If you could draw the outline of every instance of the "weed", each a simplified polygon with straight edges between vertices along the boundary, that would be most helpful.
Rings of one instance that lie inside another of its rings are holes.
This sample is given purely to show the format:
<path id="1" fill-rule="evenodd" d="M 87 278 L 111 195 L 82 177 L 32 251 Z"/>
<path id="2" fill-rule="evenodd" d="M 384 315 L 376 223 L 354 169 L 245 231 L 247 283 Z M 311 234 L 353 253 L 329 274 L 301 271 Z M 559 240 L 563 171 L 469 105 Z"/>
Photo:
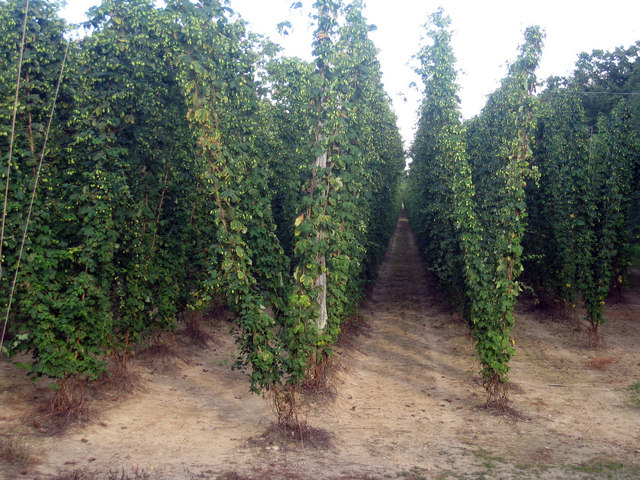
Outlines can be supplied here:
<path id="1" fill-rule="evenodd" d="M 0 458 L 9 464 L 22 467 L 26 467 L 32 463 L 33 459 L 31 450 L 31 446 L 23 436 L 14 435 L 12 436 L 0 437 Z"/>
<path id="2" fill-rule="evenodd" d="M 640 381 L 629 386 L 629 391 L 631 392 L 631 396 L 630 401 L 632 405 L 636 407 L 640 407 Z"/>
<path id="3" fill-rule="evenodd" d="M 640 466 L 636 465 L 628 465 L 607 459 L 603 460 L 594 459 L 588 462 L 568 467 L 570 471 L 593 475 L 595 476 L 588 478 L 601 479 L 636 479 L 640 477 Z"/>
<path id="4" fill-rule="evenodd" d="M 506 464 L 508 462 L 504 458 L 492 455 L 487 450 L 480 449 L 473 452 L 475 456 L 483 461 L 482 465 L 486 470 L 491 470 L 496 468 L 498 463 Z"/>
<path id="5" fill-rule="evenodd" d="M 483 379 L 483 385 L 487 392 L 486 407 L 498 411 L 504 411 L 507 407 L 509 402 L 508 393 L 508 383 L 502 381 L 501 377 L 497 373 L 490 378 Z"/>
<path id="6" fill-rule="evenodd" d="M 144 390 L 141 384 L 141 377 L 139 373 L 130 370 L 126 368 L 119 368 L 113 363 L 108 371 L 104 372 L 102 376 L 89 384 L 93 396 L 113 396 L 117 394 L 129 394 L 136 390 Z"/>
<path id="7" fill-rule="evenodd" d="M 336 397 L 337 393 L 336 381 L 337 373 L 341 368 L 340 363 L 336 357 L 324 354 L 307 373 L 307 376 L 300 386 L 301 393 L 305 396 L 307 400 L 318 401 L 323 401 L 332 400 Z"/>
<path id="8" fill-rule="evenodd" d="M 296 385 L 286 385 L 281 388 L 277 386 L 272 386 L 269 392 L 273 407 L 277 417 L 277 423 L 283 430 L 294 430 L 299 429 L 302 424 L 306 423 L 306 420 L 300 418 L 300 414 L 304 409 L 299 408 L 301 399 L 296 390 Z"/>
<path id="9" fill-rule="evenodd" d="M 61 431 L 70 426 L 77 423 L 88 422 L 94 417 L 94 413 L 86 401 L 85 388 L 87 384 L 87 379 L 79 376 L 69 376 L 58 380 L 56 393 L 51 398 L 46 412 L 48 419 L 49 427 Z"/>
<path id="10" fill-rule="evenodd" d="M 357 337 L 369 335 L 370 327 L 365 317 L 360 314 L 355 314 L 350 316 L 347 322 L 341 326 L 341 331 L 336 341 L 336 346 L 345 348 L 346 349 L 357 349 L 355 340 Z"/>

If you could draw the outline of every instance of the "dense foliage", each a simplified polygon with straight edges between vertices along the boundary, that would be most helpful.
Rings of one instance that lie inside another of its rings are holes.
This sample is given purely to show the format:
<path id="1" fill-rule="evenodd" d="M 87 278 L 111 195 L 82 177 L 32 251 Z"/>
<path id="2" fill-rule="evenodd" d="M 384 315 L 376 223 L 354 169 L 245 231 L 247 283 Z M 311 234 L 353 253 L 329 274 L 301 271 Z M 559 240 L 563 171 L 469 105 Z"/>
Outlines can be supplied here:
<path id="1" fill-rule="evenodd" d="M 84 38 L 72 40 L 27 241 L 13 308 L 7 312 L 10 333 L 2 349 L 7 353 L 29 352 L 34 360 L 26 367 L 37 375 L 57 379 L 65 398 L 73 398 L 75 386 L 100 375 L 111 361 L 122 368 L 135 345 L 163 331 L 176 329 L 178 315 L 188 308 L 205 308 L 214 296 L 225 298 L 232 311 L 238 345 L 237 365 L 250 369 L 252 391 L 261 391 L 299 383 L 326 353 L 350 314 L 354 312 L 388 240 L 400 206 L 399 190 L 405 158 L 389 100 L 382 89 L 375 47 L 367 37 L 370 29 L 361 13 L 361 2 L 316 1 L 315 65 L 277 55 L 277 47 L 248 33 L 244 22 L 221 2 L 172 0 L 158 8 L 152 0 L 106 0 L 91 10 Z M 6 311 L 11 274 L 15 269 L 36 160 L 70 28 L 58 16 L 58 1 L 36 0 L 29 3 L 23 63 L 18 62 L 25 0 L 0 2 L 2 115 L 0 153 L 4 166 L 13 143 L 11 175 L 2 175 L 9 188 L 2 256 L 2 304 Z M 8 135 L 19 65 L 21 69 L 15 141 Z"/>
<path id="2" fill-rule="evenodd" d="M 468 160 L 464 151 L 453 52 L 450 44 L 452 35 L 447 29 L 449 20 L 440 9 L 431 17 L 427 32 L 433 43 L 422 48 L 418 57 L 422 65 L 418 70 L 425 86 L 424 98 L 415 139 L 411 151 L 412 160 L 405 201 L 408 217 L 428 263 L 440 282 L 449 291 L 455 302 L 465 298 L 464 273 L 459 230 L 457 226 L 455 188 L 456 183 L 464 180 L 459 175 L 468 175 Z"/>
<path id="3" fill-rule="evenodd" d="M 80 385 L 103 374 L 109 365 L 122 369 L 137 346 L 177 327 L 181 312 L 206 308 L 214 298 L 223 299 L 231 309 L 238 348 L 236 367 L 248 369 L 253 392 L 272 391 L 290 407 L 297 385 L 317 372 L 345 323 L 356 310 L 386 248 L 400 210 L 404 163 L 402 143 L 382 80 L 362 1 L 315 0 L 313 62 L 281 56 L 277 45 L 249 33 L 244 22 L 219 0 L 169 0 L 161 8 L 152 0 L 105 0 L 91 11 L 82 37 L 69 40 L 71 29 L 57 14 L 61 2 L 50 0 L 0 0 L 0 173 L 4 189 L 0 249 L 0 304 L 4 312 L 2 354 L 30 353 L 29 373 L 57 380 L 60 402 L 72 401 Z M 478 117 L 461 122 L 449 18 L 439 9 L 426 24 L 429 43 L 418 52 L 424 95 L 403 202 L 429 266 L 469 322 L 491 403 L 503 404 L 513 344 L 514 308 L 524 277 L 540 299 L 568 310 L 583 307 L 595 341 L 609 293 L 625 283 L 640 222 L 639 46 L 581 55 L 573 77 L 548 79 L 546 89 L 537 97 L 535 71 L 541 55 L 543 35 L 538 27 L 527 28 L 518 56 Z"/>
<path id="4" fill-rule="evenodd" d="M 633 241 L 632 203 L 637 191 L 636 173 L 639 150 L 627 102 L 623 101 L 608 115 L 600 117 L 596 134 L 586 126 L 581 102 L 570 90 L 552 84 L 543 95 L 535 145 L 535 158 L 541 172 L 540 186 L 529 189 L 528 202 L 533 215 L 525 246 L 532 254 L 528 266 L 528 280 L 534 285 L 542 300 L 558 306 L 563 313 L 573 310 L 582 298 L 592 330 L 592 341 L 597 343 L 598 325 L 604 321 L 604 305 L 611 290 L 618 288 L 624 282 L 630 265 Z"/>
<path id="5" fill-rule="evenodd" d="M 581 55 L 575 75 L 569 79 L 549 78 L 547 89 L 539 96 L 533 96 L 536 85 L 535 70 L 540 59 L 543 34 L 537 26 L 526 29 L 524 45 L 498 90 L 491 95 L 479 116 L 462 123 L 459 115 L 456 78 L 448 19 L 440 9 L 431 17 L 426 30 L 431 41 L 418 55 L 425 90 L 416 135 L 411 152 L 412 160 L 405 201 L 409 217 L 430 267 L 455 304 L 459 302 L 473 334 L 490 403 L 502 404 L 505 399 L 508 364 L 514 352 L 510 331 L 514 323 L 513 310 L 522 285 L 518 278 L 527 265 L 526 279 L 540 299 L 572 309 L 583 303 L 590 326 L 591 340 L 597 340 L 598 327 L 604 320 L 604 305 L 612 288 L 623 283 L 629 268 L 636 224 L 634 212 L 638 193 L 638 131 L 634 127 L 638 114 L 632 92 L 624 92 L 637 78 L 637 48 Z M 591 127 L 585 109 L 598 117 L 597 125 Z"/>

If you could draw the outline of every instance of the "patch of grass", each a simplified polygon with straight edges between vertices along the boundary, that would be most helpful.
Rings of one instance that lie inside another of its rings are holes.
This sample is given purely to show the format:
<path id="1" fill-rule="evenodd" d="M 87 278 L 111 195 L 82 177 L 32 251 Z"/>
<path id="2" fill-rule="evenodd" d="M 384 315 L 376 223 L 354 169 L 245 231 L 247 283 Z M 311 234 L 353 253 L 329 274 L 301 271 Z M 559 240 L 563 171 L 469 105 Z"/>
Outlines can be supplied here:
<path id="1" fill-rule="evenodd" d="M 619 462 L 608 460 L 600 460 L 596 459 L 581 464 L 568 467 L 568 470 L 579 473 L 583 473 L 591 476 L 585 478 L 602 479 L 635 479 L 640 478 L 640 465 L 629 465 Z"/>
<path id="2" fill-rule="evenodd" d="M 0 437 L 0 458 L 9 464 L 24 467 L 28 466 L 33 462 L 32 448 L 28 441 L 23 436 L 17 435 Z"/>
<path id="3" fill-rule="evenodd" d="M 640 408 L 640 381 L 629 386 L 629 391 L 631 392 L 631 396 L 630 401 L 633 406 Z"/>
<path id="4" fill-rule="evenodd" d="M 90 471 L 87 468 L 68 471 L 61 472 L 51 480 L 150 480 L 150 476 L 144 469 L 140 470 L 136 468 L 132 472 L 128 473 L 123 470 L 109 470 L 106 474 L 98 472 Z"/>
<path id="5" fill-rule="evenodd" d="M 524 474 L 526 474 L 538 476 L 545 472 L 549 470 L 549 467 L 545 465 L 529 464 L 522 464 L 518 463 L 513 466 Z"/>
<path id="6" fill-rule="evenodd" d="M 472 452 L 475 456 L 483 461 L 483 466 L 487 469 L 494 469 L 497 465 L 498 462 L 504 464 L 509 463 L 505 459 L 501 457 L 495 456 L 483 449 L 479 449 Z"/>

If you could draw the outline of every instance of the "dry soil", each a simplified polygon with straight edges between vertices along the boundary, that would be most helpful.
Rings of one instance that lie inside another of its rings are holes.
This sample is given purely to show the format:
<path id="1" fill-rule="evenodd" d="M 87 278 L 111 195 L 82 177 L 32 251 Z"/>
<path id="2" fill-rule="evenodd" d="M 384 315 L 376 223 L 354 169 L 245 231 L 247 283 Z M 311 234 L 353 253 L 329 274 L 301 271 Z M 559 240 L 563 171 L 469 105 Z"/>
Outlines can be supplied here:
<path id="1" fill-rule="evenodd" d="M 255 479 L 510 478 L 640 478 L 640 408 L 633 405 L 631 385 L 640 381 L 640 275 L 633 271 L 630 286 L 621 301 L 607 308 L 603 333 L 607 343 L 597 351 L 587 348 L 587 326 L 579 320 L 559 320 L 525 300 L 518 308 L 514 335 L 517 351 L 511 365 L 511 411 L 501 413 L 486 409 L 472 342 L 466 326 L 442 298 L 422 265 L 406 218 L 401 218 L 375 285 L 360 313 L 366 325 L 344 342 L 335 355 L 341 367 L 334 378 L 335 396 L 314 396 L 305 410 L 308 424 L 331 435 L 329 446 L 283 440 L 268 432 L 274 416 L 269 399 L 249 393 L 246 374 L 229 368 L 235 350 L 227 321 L 210 322 L 207 328 L 214 338 L 206 348 L 196 348 L 180 340 L 175 347 L 182 358 L 140 357 L 130 367 L 141 376 L 137 387 L 95 395 L 91 403 L 96 418 L 54 435 L 41 425 L 38 409 L 52 393 L 45 384 L 32 385 L 21 370 L 0 359 L 0 435 L 16 437 L 32 459 L 28 465 L 0 465 L 0 478 L 51 479 L 63 472 L 83 471 L 105 479 L 109 470 L 134 477 L 135 468 L 155 479 Z"/>

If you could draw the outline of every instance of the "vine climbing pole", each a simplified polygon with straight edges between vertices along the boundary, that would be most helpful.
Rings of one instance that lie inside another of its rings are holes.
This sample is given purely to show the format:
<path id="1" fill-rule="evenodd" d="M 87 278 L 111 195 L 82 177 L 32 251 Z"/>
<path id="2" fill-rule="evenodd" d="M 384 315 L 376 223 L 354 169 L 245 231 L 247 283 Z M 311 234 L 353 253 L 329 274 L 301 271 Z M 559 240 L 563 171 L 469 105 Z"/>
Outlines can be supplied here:
<path id="1" fill-rule="evenodd" d="M 325 1 L 318 1 L 315 6 L 317 10 L 317 25 L 314 41 L 316 60 L 316 70 L 314 74 L 318 84 L 317 93 L 314 100 L 316 111 L 314 142 L 314 159 L 312 163 L 310 182 L 306 188 L 309 195 L 310 204 L 297 221 L 299 227 L 301 221 L 307 221 L 315 231 L 315 248 L 307 249 L 307 243 L 297 245 L 297 250 L 303 254 L 298 263 L 302 270 L 297 277 L 299 283 L 303 277 L 311 276 L 313 288 L 311 294 L 316 297 L 317 308 L 314 312 L 314 321 L 319 333 L 326 327 L 328 317 L 327 308 L 327 264 L 326 260 L 327 232 L 326 216 L 327 206 L 331 193 L 332 162 L 329 156 L 329 145 L 332 139 L 332 132 L 327 130 L 329 112 L 335 102 L 332 96 L 331 74 L 333 47 L 332 38 L 336 35 L 338 10 L 338 6 L 335 2 Z M 300 285 L 302 291 L 310 290 L 303 280 Z"/>
<path id="2" fill-rule="evenodd" d="M 315 281 L 315 286 L 319 289 L 317 303 L 318 301 L 319 309 L 315 323 L 318 329 L 322 331 L 325 327 L 327 323 L 327 270 L 326 258 L 323 252 L 319 252 L 316 260 L 320 268 L 319 273 Z M 317 156 L 313 165 L 312 174 L 312 189 L 318 171 L 324 171 L 327 167 L 327 151 L 323 151 L 321 155 Z M 314 146 L 322 145 L 322 123 L 320 117 L 317 122 L 317 128 Z M 325 234 L 323 226 L 318 229 L 316 238 L 318 243 L 321 244 L 325 241 Z M 323 100 L 319 97 L 318 106 L 319 116 L 322 111 Z M 321 67 L 321 77 L 324 81 L 324 66 Z M 307 216 L 311 218 L 312 212 L 310 208 L 307 212 Z"/>
<path id="3" fill-rule="evenodd" d="M 533 95 L 536 83 L 535 71 L 541 57 L 543 34 L 539 27 L 528 27 L 525 32 L 524 42 L 516 59 L 499 89 L 490 96 L 486 106 L 471 128 L 468 137 L 467 150 L 472 160 L 472 176 L 475 188 L 476 213 L 482 235 L 470 233 L 469 238 L 474 240 L 465 247 L 466 282 L 470 293 L 470 321 L 482 367 L 483 382 L 488 394 L 487 405 L 502 408 L 507 402 L 509 361 L 514 353 L 514 343 L 510 333 L 514 323 L 513 310 L 522 287 L 517 278 L 522 273 L 523 239 L 527 216 L 525 189 L 528 181 L 538 179 L 537 169 L 532 164 L 531 142 L 537 101 Z"/>
<path id="4" fill-rule="evenodd" d="M 525 193 L 526 181 L 537 177 L 532 162 L 530 143 L 536 102 L 532 96 L 542 44 L 542 32 L 535 26 L 526 30 L 524 43 L 500 89 L 491 95 L 481 114 L 467 124 L 465 136 L 460 121 L 453 57 L 450 45 L 449 19 L 440 10 L 431 17 L 428 34 L 433 43 L 420 52 L 421 72 L 425 85 L 425 96 L 412 153 L 414 157 L 407 189 L 407 209 L 433 270 L 452 296 L 462 301 L 464 315 L 468 318 L 482 368 L 483 383 L 487 391 L 487 405 L 500 408 L 506 405 L 509 361 L 514 352 L 510 331 L 514 323 L 513 309 L 521 287 L 517 279 L 522 270 L 522 242 L 526 216 Z"/>

